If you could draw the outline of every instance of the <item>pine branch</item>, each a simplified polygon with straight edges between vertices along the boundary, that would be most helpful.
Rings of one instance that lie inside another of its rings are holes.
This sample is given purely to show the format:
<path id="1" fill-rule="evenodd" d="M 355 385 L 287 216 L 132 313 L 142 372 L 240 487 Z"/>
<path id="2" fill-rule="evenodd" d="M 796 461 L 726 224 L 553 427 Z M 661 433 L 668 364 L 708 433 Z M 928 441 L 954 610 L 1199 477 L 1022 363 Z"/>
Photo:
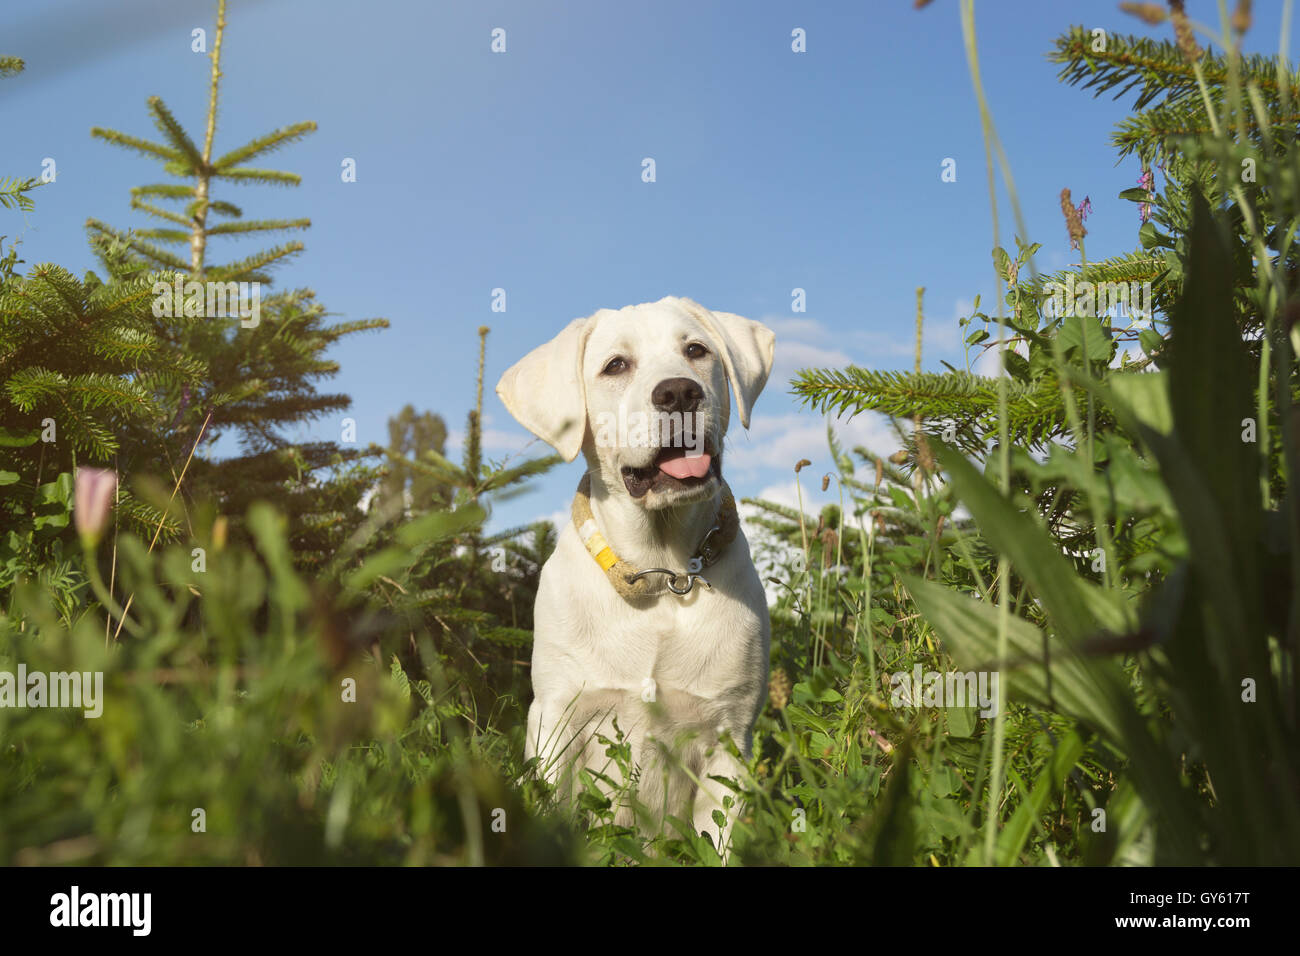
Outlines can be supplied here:
<path id="1" fill-rule="evenodd" d="M 217 200 L 204 201 L 196 199 L 185 208 L 185 216 L 196 217 L 200 211 L 205 209 L 210 212 L 233 218 L 242 218 L 243 213 L 241 208 L 229 202 Z"/>
<path id="2" fill-rule="evenodd" d="M 486 491 L 504 488 L 517 483 L 529 477 L 544 473 L 562 462 L 562 457 L 555 455 L 530 460 L 518 466 L 494 472 L 486 477 L 481 484 L 480 490 Z"/>
<path id="3" fill-rule="evenodd" d="M 1139 111 L 1163 94 L 1168 102 L 1199 97 L 1195 72 L 1175 43 L 1110 33 L 1103 51 L 1094 51 L 1091 31 L 1076 25 L 1055 41 L 1055 51 L 1047 56 L 1050 61 L 1063 64 L 1059 77 L 1061 81 L 1095 91 L 1094 96 L 1119 88 L 1113 98 L 1118 99 L 1135 89 L 1137 93 L 1133 108 Z M 1271 57 L 1248 55 L 1240 59 L 1242 83 L 1252 82 L 1260 89 L 1271 108 L 1280 102 L 1276 60 Z M 1222 54 L 1207 51 L 1199 63 L 1208 86 L 1223 86 L 1229 82 L 1229 66 Z M 1295 91 L 1300 74 L 1290 73 L 1289 88 Z"/>
<path id="4" fill-rule="evenodd" d="M 302 179 L 299 175 L 280 171 L 237 168 L 222 170 L 214 175 L 242 184 L 251 183 L 261 183 L 271 185 L 300 185 Z"/>
<path id="5" fill-rule="evenodd" d="M 184 245 L 189 242 L 190 232 L 172 229 L 154 228 L 138 229 L 133 231 L 133 236 L 144 239 L 150 239 L 173 244 Z"/>
<path id="6" fill-rule="evenodd" d="M 88 301 L 94 309 L 115 316 L 120 313 L 133 312 L 147 303 L 151 308 L 154 295 L 153 288 L 156 282 L 161 281 L 171 285 L 176 274 L 172 272 L 157 272 L 143 278 L 133 279 L 101 286 L 90 294 Z"/>
<path id="7" fill-rule="evenodd" d="M 158 247 L 140 241 L 130 234 L 120 232 L 108 225 L 92 218 L 86 221 L 86 229 L 92 233 L 90 241 L 106 246 L 111 242 L 115 242 L 146 260 L 153 266 L 160 269 L 183 273 L 189 273 L 189 263 L 177 256 Z"/>
<path id="8" fill-rule="evenodd" d="M 344 336 L 364 331 L 369 331 L 390 328 L 389 320 L 382 318 L 373 318 L 337 323 L 325 329 L 321 329 L 318 333 L 325 342 L 331 343 Z"/>
<path id="9" fill-rule="evenodd" d="M 977 424 L 985 428 L 991 427 L 998 408 L 997 380 L 959 372 L 942 374 L 877 371 L 850 366 L 844 369 L 799 371 L 793 383 L 793 391 L 807 405 L 821 412 L 851 417 L 868 409 L 899 418 L 920 418 L 930 422 L 949 422 L 961 427 Z M 1028 385 L 1015 380 L 1008 382 L 1008 421 L 1012 434 L 1021 440 L 1039 442 L 1065 428 L 1065 409 L 1059 386 L 1053 376 L 1045 376 Z"/>
<path id="10" fill-rule="evenodd" d="M 1194 70 L 1175 43 L 1113 34 L 1108 36 L 1104 51 L 1094 51 L 1091 33 L 1078 26 L 1056 40 L 1056 48 L 1048 59 L 1063 64 L 1059 79 L 1092 91 L 1096 97 L 1115 89 L 1115 100 L 1135 91 L 1134 115 L 1122 121 L 1111 140 L 1122 156 L 1137 154 L 1150 164 L 1171 156 L 1170 137 L 1210 133 Z M 1259 55 L 1242 56 L 1238 64 L 1243 84 L 1252 84 L 1260 91 L 1271 131 L 1294 130 L 1300 115 L 1284 107 L 1280 93 L 1276 59 Z M 1199 60 L 1215 111 L 1222 113 L 1223 90 L 1231 77 L 1226 56 L 1208 51 Z M 1264 142 L 1254 111 L 1246 109 L 1240 118 L 1252 143 Z M 1300 74 L 1289 73 L 1289 88 L 1295 91 Z M 1160 96 L 1165 99 L 1157 106 L 1147 109 Z"/>
<path id="11" fill-rule="evenodd" d="M 130 208 L 142 211 L 149 215 L 175 223 L 187 230 L 192 227 L 192 222 L 184 216 L 152 205 L 133 198 Z"/>
<path id="12" fill-rule="evenodd" d="M 189 163 L 189 173 L 197 174 L 205 169 L 205 164 L 201 153 L 185 131 L 166 106 L 160 97 L 154 96 L 147 101 L 148 106 L 154 115 L 155 125 L 171 143 L 177 160 L 183 159 Z"/>
<path id="13" fill-rule="evenodd" d="M 1106 282 L 1158 282 L 1168 271 L 1167 261 L 1163 255 L 1155 255 L 1145 250 L 1136 250 L 1129 253 L 1099 261 L 1088 263 L 1088 281 L 1095 283 Z M 1036 285 L 1022 279 L 1022 286 L 1038 295 L 1044 294 L 1044 288 L 1053 283 L 1063 286 L 1071 275 L 1076 282 L 1080 281 L 1081 266 L 1075 266 L 1057 273 L 1041 274 Z"/>
<path id="14" fill-rule="evenodd" d="M 113 130 L 109 130 L 92 126 L 91 135 L 114 145 L 134 150 L 144 155 L 150 155 L 174 162 L 182 159 L 182 155 L 175 150 L 164 145 L 141 139 Z"/>
<path id="15" fill-rule="evenodd" d="M 220 266 L 210 267 L 207 271 L 208 277 L 215 280 L 228 280 L 253 281 L 248 277 L 251 273 L 279 263 L 283 260 L 300 252 L 305 248 L 301 242 L 294 241 L 263 251 L 241 260 L 234 261 Z"/>
<path id="16" fill-rule="evenodd" d="M 794 523 L 796 527 L 801 518 L 800 510 L 763 499 L 749 498 L 742 498 L 740 503 L 757 508 L 764 512 L 776 515 Z M 815 525 L 817 520 L 815 515 L 811 516 L 805 514 L 801 517 L 807 525 Z"/>
<path id="17" fill-rule="evenodd" d="M 132 187 L 130 193 L 133 198 L 143 196 L 157 196 L 170 199 L 185 199 L 193 197 L 194 191 L 193 186 L 182 184 L 153 184 L 142 186 Z"/>
<path id="18" fill-rule="evenodd" d="M 213 169 L 223 173 L 236 166 L 264 153 L 273 151 L 303 138 L 310 133 L 316 131 L 318 125 L 313 121 L 307 121 L 282 128 L 253 140 L 247 144 L 223 155 L 211 164 Z"/>
<path id="19" fill-rule="evenodd" d="M 1213 128 L 1205 114 L 1203 105 L 1197 100 L 1166 107 L 1157 107 L 1121 121 L 1110 139 L 1121 157 L 1136 154 L 1149 164 L 1165 161 L 1177 153 L 1172 141 L 1178 137 L 1211 135 Z M 1288 131 L 1293 131 L 1300 122 L 1300 112 L 1290 111 L 1285 114 L 1270 113 L 1267 129 L 1277 150 L 1285 144 Z M 1242 118 L 1248 141 L 1261 147 L 1267 140 L 1252 111 L 1247 111 Z M 1221 106 L 1221 96 L 1212 93 L 1211 99 L 1217 112 Z M 1232 128 L 1235 135 L 1235 123 Z"/>
<path id="20" fill-rule="evenodd" d="M 0 179 L 0 208 L 11 209 L 17 209 L 24 212 L 30 212 L 34 210 L 34 202 L 26 193 L 42 185 L 36 178 L 21 179 L 13 178 Z"/>
<path id="21" fill-rule="evenodd" d="M 205 234 L 209 236 L 220 235 L 231 235 L 267 231 L 298 230 L 310 228 L 312 220 L 305 218 L 290 220 L 276 220 L 244 221 L 224 223 L 206 229 Z"/>

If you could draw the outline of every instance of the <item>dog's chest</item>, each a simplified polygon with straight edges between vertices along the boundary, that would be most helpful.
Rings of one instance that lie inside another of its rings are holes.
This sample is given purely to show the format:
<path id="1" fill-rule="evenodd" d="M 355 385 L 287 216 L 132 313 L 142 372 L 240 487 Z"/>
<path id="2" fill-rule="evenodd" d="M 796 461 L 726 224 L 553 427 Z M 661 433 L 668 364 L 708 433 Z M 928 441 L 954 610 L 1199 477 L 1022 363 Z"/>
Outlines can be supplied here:
<path id="1" fill-rule="evenodd" d="M 734 604 L 707 592 L 687 604 L 659 602 L 667 607 L 629 615 L 625 605 L 621 614 L 606 614 L 590 621 L 595 637 L 576 663 L 575 673 L 581 675 L 581 687 L 574 702 L 575 719 L 583 723 L 593 720 L 604 725 L 613 714 L 620 728 L 629 734 L 636 752 L 645 732 L 671 742 L 683 733 L 698 733 L 710 741 L 724 727 L 733 729 L 742 748 L 762 685 L 754 678 L 762 672 L 762 634 Z"/>
<path id="2" fill-rule="evenodd" d="M 765 692 L 767 663 L 767 615 L 758 578 L 743 546 L 708 570 L 712 590 L 699 586 L 685 599 L 668 593 L 640 606 L 621 598 L 573 533 L 565 534 L 543 572 L 538 601 L 532 675 L 535 694 L 559 711 L 582 714 L 614 708 L 623 727 L 650 704 L 671 726 L 713 729 L 725 725 L 747 733 Z"/>
<path id="3" fill-rule="evenodd" d="M 726 692 L 745 675 L 754 643 L 760 639 L 756 620 L 733 600 L 716 592 L 703 591 L 686 601 L 666 595 L 649 608 L 595 607 L 589 624 L 596 640 L 588 645 L 595 671 L 607 681 L 606 685 L 625 689 L 663 687 L 702 697 L 714 697 Z"/>

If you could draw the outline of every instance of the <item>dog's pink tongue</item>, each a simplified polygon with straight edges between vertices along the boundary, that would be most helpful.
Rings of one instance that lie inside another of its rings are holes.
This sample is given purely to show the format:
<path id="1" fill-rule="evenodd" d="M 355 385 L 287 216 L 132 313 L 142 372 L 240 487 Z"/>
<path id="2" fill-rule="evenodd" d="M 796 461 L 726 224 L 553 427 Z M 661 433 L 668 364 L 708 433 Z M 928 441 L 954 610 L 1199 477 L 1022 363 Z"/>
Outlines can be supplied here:
<path id="1" fill-rule="evenodd" d="M 695 456 L 686 456 L 665 460 L 659 464 L 660 470 L 672 477 L 679 479 L 694 478 L 703 478 L 707 473 L 711 463 L 711 456 L 705 453 Z"/>

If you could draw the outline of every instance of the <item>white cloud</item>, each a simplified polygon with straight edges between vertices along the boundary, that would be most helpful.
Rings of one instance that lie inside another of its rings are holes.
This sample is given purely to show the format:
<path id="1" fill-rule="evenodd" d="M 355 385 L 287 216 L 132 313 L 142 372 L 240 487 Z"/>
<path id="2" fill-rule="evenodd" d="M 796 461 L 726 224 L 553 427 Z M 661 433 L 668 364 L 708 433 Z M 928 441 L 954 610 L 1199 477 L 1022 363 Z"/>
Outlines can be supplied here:
<path id="1" fill-rule="evenodd" d="M 960 319 L 967 317 L 974 311 L 973 301 L 965 298 L 954 299 L 952 314 L 948 319 L 942 319 L 936 316 L 927 316 L 923 328 L 923 346 L 925 352 L 936 351 L 945 356 L 962 351 L 962 327 L 958 324 Z"/>
<path id="2" fill-rule="evenodd" d="M 786 340 L 778 342 L 773 370 L 769 379 L 771 383 L 783 386 L 787 385 L 797 371 L 804 369 L 841 368 L 854 363 L 853 358 L 847 353 L 839 349 L 825 348 L 803 342 Z"/>
<path id="3" fill-rule="evenodd" d="M 760 321 L 774 331 L 778 337 L 778 346 L 782 345 L 785 337 L 799 338 L 810 341 L 823 341 L 832 336 L 831 331 L 820 321 L 812 318 L 799 316 L 764 316 Z"/>
<path id="4" fill-rule="evenodd" d="M 806 468 L 799 476 L 799 481 L 792 475 L 789 481 L 765 486 L 756 493 L 739 497 L 752 497 L 799 510 L 800 506 L 811 522 L 806 528 L 810 536 L 815 532 L 817 517 L 826 505 L 841 505 L 839 489 L 833 481 L 826 492 L 821 492 L 820 475 L 811 475 Z M 753 550 L 775 557 L 777 566 L 789 567 L 799 551 L 799 546 L 778 541 L 768 530 L 753 520 L 764 511 L 752 505 L 740 504 L 739 510 L 745 535 Z M 853 503 L 851 495 L 846 492 L 843 498 L 846 534 L 857 528 L 859 519 L 853 516 Z M 763 581 L 769 604 L 776 602 L 782 589 L 764 574 Z M 807 475 L 810 480 L 803 480 Z"/>
<path id="5" fill-rule="evenodd" d="M 761 499 L 795 509 L 800 507 L 801 493 L 803 510 L 806 514 L 815 515 L 827 504 L 839 504 L 839 492 L 833 481 L 826 492 L 821 491 L 821 473 L 813 474 L 806 469 L 798 475 L 798 480 L 792 475 L 789 481 L 768 485 L 755 493 L 742 496 Z M 744 505 L 740 508 L 746 516 L 759 512 L 754 506 Z M 849 501 L 847 494 L 844 501 Z"/>
<path id="6" fill-rule="evenodd" d="M 809 535 L 815 530 L 817 517 L 826 505 L 840 506 L 841 502 L 838 486 L 832 481 L 825 493 L 821 489 L 820 475 L 809 476 L 809 471 L 801 472 L 797 483 L 793 475 L 788 482 L 769 485 L 754 493 L 745 495 L 737 494 L 737 498 L 750 498 L 763 500 L 799 511 L 801 499 L 803 513 L 814 521 L 808 528 Z M 743 521 L 746 535 L 752 541 L 755 535 L 768 535 L 766 529 L 752 523 L 752 518 L 765 513 L 760 509 L 750 504 L 740 504 L 738 510 Z M 853 515 L 853 498 L 846 489 L 843 499 L 846 524 L 856 527 Z"/>
<path id="7" fill-rule="evenodd" d="M 511 454 L 534 455 L 542 455 L 550 452 L 550 448 L 534 436 L 525 432 L 491 428 L 486 426 L 481 429 L 481 446 L 485 452 L 505 452 Z M 460 454 L 464 447 L 465 433 L 463 429 L 449 430 L 446 445 L 449 457 Z"/>
<path id="8" fill-rule="evenodd" d="M 570 510 L 566 508 L 554 511 L 549 513 L 539 514 L 528 520 L 528 524 L 532 524 L 543 521 L 549 521 L 555 528 L 558 533 L 568 523 L 572 520 Z"/>
<path id="9" fill-rule="evenodd" d="M 750 476 L 762 469 L 773 468 L 790 473 L 800 459 L 810 459 L 812 472 L 818 476 L 835 468 L 827 441 L 825 420 L 809 412 L 766 417 L 756 413 L 749 431 L 738 429 L 729 434 L 726 449 L 725 466 L 729 475 Z M 884 416 L 868 412 L 847 420 L 835 420 L 833 427 L 838 438 L 847 452 L 857 445 L 864 445 L 877 454 L 889 454 L 898 447 L 898 441 Z"/>
<path id="10" fill-rule="evenodd" d="M 865 329 L 837 330 L 829 328 L 820 320 L 803 316 L 765 316 L 760 320 L 777 334 L 776 360 L 772 376 L 772 382 L 788 382 L 796 371 L 807 368 L 842 368 L 851 364 L 866 368 L 895 367 L 915 355 L 915 336 L 910 332 Z M 923 355 L 951 357 L 960 351 L 961 330 L 956 321 L 973 310 L 970 300 L 959 299 L 954 302 L 952 317 L 948 320 L 927 316 L 923 333 Z"/>
<path id="11" fill-rule="evenodd" d="M 805 317 L 767 316 L 760 320 L 778 335 L 778 350 L 800 342 L 812 344 L 827 343 L 838 344 L 848 341 L 860 344 L 872 351 L 888 355 L 914 355 L 915 348 L 914 325 L 909 324 L 907 332 L 855 329 L 849 331 L 829 329 L 821 320 Z M 946 319 L 927 313 L 923 330 L 923 343 L 926 347 L 947 351 L 958 347 L 960 338 L 957 320 L 968 315 L 973 309 L 973 303 L 969 299 L 960 298 L 955 301 L 951 317 Z"/>
<path id="12" fill-rule="evenodd" d="M 977 375 L 985 377 L 996 377 L 1002 373 L 1002 361 L 1000 353 L 997 349 L 990 349 L 977 356 L 973 364 L 973 372 Z"/>

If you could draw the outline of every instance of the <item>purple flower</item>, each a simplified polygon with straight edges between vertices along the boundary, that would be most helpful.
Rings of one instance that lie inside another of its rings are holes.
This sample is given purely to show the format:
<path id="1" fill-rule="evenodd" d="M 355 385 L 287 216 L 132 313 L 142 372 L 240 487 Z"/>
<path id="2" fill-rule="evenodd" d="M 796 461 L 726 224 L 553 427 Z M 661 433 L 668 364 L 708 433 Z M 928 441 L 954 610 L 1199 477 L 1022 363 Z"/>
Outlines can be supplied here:
<path id="1" fill-rule="evenodd" d="M 84 544 L 93 548 L 103 534 L 117 486 L 118 477 L 115 471 L 97 468 L 78 467 L 75 479 L 74 519 L 76 528 Z"/>
<path id="2" fill-rule="evenodd" d="M 1140 186 L 1149 193 L 1154 193 L 1154 173 L 1149 169 L 1144 169 L 1138 181 Z M 1150 217 L 1151 204 L 1149 202 L 1139 203 L 1140 220 L 1144 224 L 1149 221 Z"/>

